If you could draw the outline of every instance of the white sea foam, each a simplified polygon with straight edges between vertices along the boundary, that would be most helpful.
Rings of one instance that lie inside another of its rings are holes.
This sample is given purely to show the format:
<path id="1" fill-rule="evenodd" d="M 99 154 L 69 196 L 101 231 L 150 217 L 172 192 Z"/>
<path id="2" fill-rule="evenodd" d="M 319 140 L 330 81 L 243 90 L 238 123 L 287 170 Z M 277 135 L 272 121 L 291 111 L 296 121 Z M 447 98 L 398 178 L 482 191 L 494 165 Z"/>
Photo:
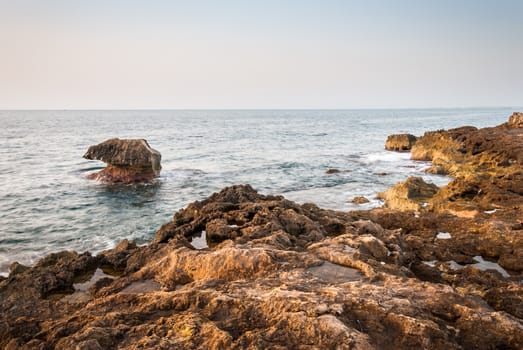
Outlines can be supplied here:
<path id="1" fill-rule="evenodd" d="M 2 276 L 7 277 L 8 273 L 9 259 L 6 255 L 2 254 L 0 256 L 0 276 Z"/>
<path id="2" fill-rule="evenodd" d="M 396 162 L 405 161 L 410 159 L 410 153 L 383 151 L 385 152 L 374 153 L 368 154 L 365 159 L 366 163 L 385 162 Z"/>

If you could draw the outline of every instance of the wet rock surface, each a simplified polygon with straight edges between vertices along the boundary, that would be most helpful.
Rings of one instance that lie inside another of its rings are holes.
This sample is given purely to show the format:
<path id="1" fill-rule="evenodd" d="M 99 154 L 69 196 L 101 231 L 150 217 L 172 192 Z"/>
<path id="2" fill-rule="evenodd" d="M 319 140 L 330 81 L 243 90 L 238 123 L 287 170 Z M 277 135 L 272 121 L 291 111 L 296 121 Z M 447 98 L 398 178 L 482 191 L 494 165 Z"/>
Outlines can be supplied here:
<path id="1" fill-rule="evenodd" d="M 371 202 L 366 197 L 362 196 L 355 196 L 351 201 L 352 203 L 359 204 L 365 204 Z"/>
<path id="2" fill-rule="evenodd" d="M 91 146 L 83 157 L 92 160 L 101 160 L 107 164 L 106 168 L 98 172 L 88 175 L 89 178 L 108 183 L 129 183 L 150 181 L 159 175 L 161 168 L 161 156 L 159 152 L 151 148 L 145 139 L 120 139 L 116 138 L 110 139 L 99 144 Z"/>
<path id="3" fill-rule="evenodd" d="M 513 191 L 507 204 L 501 200 L 487 203 L 470 195 L 459 195 L 459 186 L 452 183 L 437 190 L 427 206 L 417 211 L 383 208 L 345 213 L 322 209 L 312 204 L 299 205 L 280 196 L 263 196 L 247 185 L 228 187 L 175 213 L 172 220 L 161 227 L 152 242 L 144 247 L 124 240 L 115 248 L 95 255 L 66 252 L 50 255 L 31 268 L 14 264 L 9 277 L 0 281 L 0 349 L 186 349 L 199 348 L 230 349 L 252 348 L 353 349 L 518 349 L 523 348 L 523 232 L 521 192 Z M 491 193 L 483 180 L 482 163 L 474 157 L 505 157 L 492 141 L 479 153 L 458 151 L 459 159 L 441 151 L 462 186 L 469 184 L 460 176 L 474 170 L 481 178 L 470 187 Z M 492 178 L 502 174 L 516 174 L 522 163 L 486 166 Z M 68 298 L 87 276 L 93 276 L 85 298 Z M 517 188 L 514 177 L 490 184 L 497 188 Z M 470 129 L 458 132 L 466 139 L 455 143 L 467 149 L 467 139 L 481 130 Z M 495 132 L 520 135 L 506 124 Z M 458 215 L 456 203 L 476 215 Z M 193 245 L 195 237 L 207 241 L 198 249 Z M 428 147 L 428 139 L 421 142 Z"/>

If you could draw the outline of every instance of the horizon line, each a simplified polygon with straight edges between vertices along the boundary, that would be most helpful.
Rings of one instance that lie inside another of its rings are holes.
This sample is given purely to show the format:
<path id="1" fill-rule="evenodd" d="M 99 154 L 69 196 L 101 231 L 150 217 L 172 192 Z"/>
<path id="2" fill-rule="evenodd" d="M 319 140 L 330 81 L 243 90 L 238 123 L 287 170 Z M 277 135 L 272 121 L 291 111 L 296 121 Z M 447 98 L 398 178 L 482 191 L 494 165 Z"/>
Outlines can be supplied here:
<path id="1" fill-rule="evenodd" d="M 320 110 L 374 110 L 436 110 L 459 109 L 519 109 L 523 108 L 523 105 L 511 105 L 509 106 L 456 106 L 434 107 L 354 107 L 328 108 L 299 108 L 301 107 L 293 108 L 219 108 L 159 108 L 155 107 L 149 108 L 0 108 L 0 111 L 82 111 L 282 111 L 307 110 L 311 111 Z"/>

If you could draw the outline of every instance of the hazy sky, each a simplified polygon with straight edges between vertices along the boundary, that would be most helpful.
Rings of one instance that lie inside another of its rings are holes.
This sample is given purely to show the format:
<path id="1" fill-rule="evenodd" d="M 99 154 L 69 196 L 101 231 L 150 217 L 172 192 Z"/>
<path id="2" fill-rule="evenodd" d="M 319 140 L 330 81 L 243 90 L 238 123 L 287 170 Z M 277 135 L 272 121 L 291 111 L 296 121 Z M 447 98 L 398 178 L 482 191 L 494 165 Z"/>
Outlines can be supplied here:
<path id="1" fill-rule="evenodd" d="M 0 109 L 31 108 L 310 108 L 360 108 L 484 106 L 523 106 L 523 0 L 360 0 L 279 0 L 210 1 L 108 0 L 0 0 Z"/>

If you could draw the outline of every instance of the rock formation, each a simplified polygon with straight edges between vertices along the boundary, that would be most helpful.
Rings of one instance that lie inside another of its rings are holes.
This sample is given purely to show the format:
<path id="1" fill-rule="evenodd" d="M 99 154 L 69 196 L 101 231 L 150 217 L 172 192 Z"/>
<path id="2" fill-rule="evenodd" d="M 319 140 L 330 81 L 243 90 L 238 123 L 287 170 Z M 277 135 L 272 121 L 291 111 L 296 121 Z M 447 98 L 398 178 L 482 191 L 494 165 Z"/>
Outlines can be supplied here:
<path id="1" fill-rule="evenodd" d="M 99 144 L 91 146 L 83 157 L 87 159 L 100 160 L 107 164 L 106 168 L 96 173 L 91 174 L 87 177 L 104 182 L 113 183 L 124 183 L 145 182 L 151 180 L 159 175 L 161 168 L 161 154 L 150 147 L 146 140 L 142 139 L 116 139 L 110 139 Z"/>
<path id="2" fill-rule="evenodd" d="M 523 349 L 523 193 L 519 192 L 522 166 L 514 143 L 510 152 L 496 140 L 516 142 L 519 130 L 504 124 L 489 131 L 469 129 L 431 133 L 422 142 L 424 154 L 444 158 L 456 179 L 436 192 L 420 212 L 383 208 L 347 213 L 321 209 L 313 204 L 299 205 L 280 196 L 263 196 L 247 185 L 228 187 L 175 213 L 172 220 L 161 227 L 150 244 L 143 246 L 124 240 L 117 247 L 94 256 L 88 253 L 63 252 L 49 255 L 30 268 L 12 263 L 9 277 L 0 279 L 0 349 L 195 349 L 290 348 L 315 349 Z M 441 140 L 448 140 L 460 147 L 456 153 Z M 89 293 L 75 298 L 87 282 Z M 205 246 L 195 245 L 196 238 L 207 240 Z M 465 209 L 475 211 L 475 215 L 461 215 Z M 499 139 L 486 139 L 492 131 Z M 434 152 L 428 147 L 431 139 L 434 143 Z M 412 178 L 409 182 L 424 185 Z"/>
<path id="3" fill-rule="evenodd" d="M 508 123 L 509 127 L 518 128 L 523 128 L 523 113 L 518 112 L 514 112 L 510 117 Z"/>
<path id="4" fill-rule="evenodd" d="M 359 204 L 365 204 L 370 202 L 366 197 L 362 196 L 355 196 L 351 201 L 352 203 Z"/>
<path id="5" fill-rule="evenodd" d="M 413 135 L 409 134 L 397 134 L 393 135 L 389 135 L 387 139 L 385 145 L 385 149 L 393 151 L 409 151 L 415 143 L 417 141 L 417 137 Z"/>
<path id="6" fill-rule="evenodd" d="M 475 215 L 482 211 L 505 208 L 510 209 L 520 205 L 523 192 L 523 128 L 510 127 L 517 122 L 517 117 L 521 113 L 514 113 L 511 118 L 511 122 L 495 127 L 479 129 L 468 127 L 425 133 L 412 148 L 411 155 L 412 159 L 433 161 L 429 171 L 451 175 L 454 179 L 446 186 L 442 187 L 429 203 L 432 210 L 443 211 L 461 215 Z"/>
<path id="7" fill-rule="evenodd" d="M 438 187 L 433 184 L 427 183 L 420 177 L 410 177 L 405 181 L 397 184 L 386 191 L 378 193 L 377 198 L 385 201 L 385 206 L 389 208 L 401 210 L 420 210 L 428 205 L 428 201 L 437 193 Z"/>

